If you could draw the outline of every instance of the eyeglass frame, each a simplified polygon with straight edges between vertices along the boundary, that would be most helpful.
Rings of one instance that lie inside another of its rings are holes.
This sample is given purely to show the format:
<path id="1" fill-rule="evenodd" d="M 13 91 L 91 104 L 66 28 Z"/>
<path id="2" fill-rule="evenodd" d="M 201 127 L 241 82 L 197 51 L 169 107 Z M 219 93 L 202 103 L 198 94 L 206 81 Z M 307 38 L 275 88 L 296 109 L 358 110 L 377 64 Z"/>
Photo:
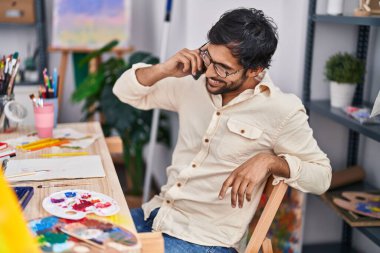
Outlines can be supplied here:
<path id="1" fill-rule="evenodd" d="M 200 47 L 199 48 L 199 53 L 203 61 L 203 63 L 206 68 L 207 69 L 212 63 L 214 68 L 214 69 L 218 76 L 222 78 L 226 78 L 229 76 L 234 75 L 241 71 L 242 70 L 244 70 L 244 68 L 242 68 L 231 73 L 228 73 L 227 70 L 224 70 L 224 72 L 225 76 L 223 76 L 218 72 L 217 67 L 218 66 L 219 66 L 223 69 L 226 69 L 221 64 L 214 61 L 211 57 L 209 53 L 208 49 L 202 50 L 203 47 L 209 43 L 210 42 L 207 42 Z M 207 56 L 210 62 L 207 67 L 205 61 L 205 56 Z"/>

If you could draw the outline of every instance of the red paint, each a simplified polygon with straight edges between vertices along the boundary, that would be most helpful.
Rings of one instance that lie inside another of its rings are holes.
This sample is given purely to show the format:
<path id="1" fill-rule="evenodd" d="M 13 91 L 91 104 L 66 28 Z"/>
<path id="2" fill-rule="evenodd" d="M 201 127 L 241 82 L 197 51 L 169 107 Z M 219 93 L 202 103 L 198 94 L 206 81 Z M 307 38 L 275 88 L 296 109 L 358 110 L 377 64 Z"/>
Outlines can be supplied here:
<path id="1" fill-rule="evenodd" d="M 97 208 L 106 208 L 112 205 L 111 204 L 110 202 L 105 202 L 107 203 L 96 203 L 95 206 Z"/>
<path id="2" fill-rule="evenodd" d="M 91 196 L 91 194 L 87 193 L 85 193 L 81 195 L 81 198 L 85 199 L 89 199 Z"/>
<path id="3" fill-rule="evenodd" d="M 85 212 L 87 207 L 92 206 L 93 204 L 92 202 L 85 200 L 81 200 L 83 199 L 79 200 L 80 202 L 81 203 L 77 203 L 72 206 L 73 209 L 77 211 L 81 211 Z"/>

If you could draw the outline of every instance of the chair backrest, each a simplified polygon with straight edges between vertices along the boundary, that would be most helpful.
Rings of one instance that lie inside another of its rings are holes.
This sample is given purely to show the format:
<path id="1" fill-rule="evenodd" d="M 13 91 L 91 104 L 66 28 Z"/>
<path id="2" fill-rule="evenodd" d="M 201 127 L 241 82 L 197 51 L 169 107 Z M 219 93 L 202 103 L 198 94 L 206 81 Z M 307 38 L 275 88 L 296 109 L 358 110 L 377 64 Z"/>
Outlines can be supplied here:
<path id="1" fill-rule="evenodd" d="M 263 194 L 269 196 L 268 200 L 260 217 L 257 223 L 249 241 L 245 253 L 257 253 L 262 246 L 266 236 L 278 209 L 287 190 L 288 187 L 289 186 L 282 181 L 278 184 L 274 186 L 272 185 L 273 177 L 271 176 L 267 181 Z"/>

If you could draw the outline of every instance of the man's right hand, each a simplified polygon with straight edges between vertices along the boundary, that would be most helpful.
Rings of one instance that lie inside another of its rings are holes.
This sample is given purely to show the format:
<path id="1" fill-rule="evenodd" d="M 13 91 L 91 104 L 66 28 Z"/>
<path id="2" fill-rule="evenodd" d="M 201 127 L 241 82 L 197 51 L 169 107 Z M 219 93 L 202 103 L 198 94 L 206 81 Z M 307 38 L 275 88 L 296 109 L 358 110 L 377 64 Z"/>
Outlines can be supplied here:
<path id="1" fill-rule="evenodd" d="M 167 77 L 183 77 L 192 74 L 194 75 L 203 68 L 203 61 L 199 53 L 199 49 L 191 50 L 184 48 L 164 62 L 159 64 L 144 68 L 136 69 L 136 77 L 140 84 L 147 86 L 152 86 L 158 81 Z"/>
<path id="2" fill-rule="evenodd" d="M 169 76 L 174 77 L 182 77 L 186 76 L 190 74 L 195 75 L 197 72 L 202 70 L 203 66 L 203 61 L 199 53 L 199 49 L 194 50 L 190 50 L 185 48 L 178 52 L 166 61 L 163 63 L 159 64 L 162 72 L 169 77 Z"/>

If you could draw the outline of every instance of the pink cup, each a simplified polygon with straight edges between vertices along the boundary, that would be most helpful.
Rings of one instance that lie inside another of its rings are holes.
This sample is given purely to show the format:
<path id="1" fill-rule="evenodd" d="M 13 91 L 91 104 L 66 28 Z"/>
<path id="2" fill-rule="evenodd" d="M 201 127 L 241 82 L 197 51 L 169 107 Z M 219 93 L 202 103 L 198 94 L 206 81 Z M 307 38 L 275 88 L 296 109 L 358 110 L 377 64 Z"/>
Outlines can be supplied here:
<path id="1" fill-rule="evenodd" d="M 54 125 L 54 108 L 53 104 L 44 104 L 44 106 L 40 107 L 34 107 L 35 126 L 39 138 L 51 138 Z"/>

